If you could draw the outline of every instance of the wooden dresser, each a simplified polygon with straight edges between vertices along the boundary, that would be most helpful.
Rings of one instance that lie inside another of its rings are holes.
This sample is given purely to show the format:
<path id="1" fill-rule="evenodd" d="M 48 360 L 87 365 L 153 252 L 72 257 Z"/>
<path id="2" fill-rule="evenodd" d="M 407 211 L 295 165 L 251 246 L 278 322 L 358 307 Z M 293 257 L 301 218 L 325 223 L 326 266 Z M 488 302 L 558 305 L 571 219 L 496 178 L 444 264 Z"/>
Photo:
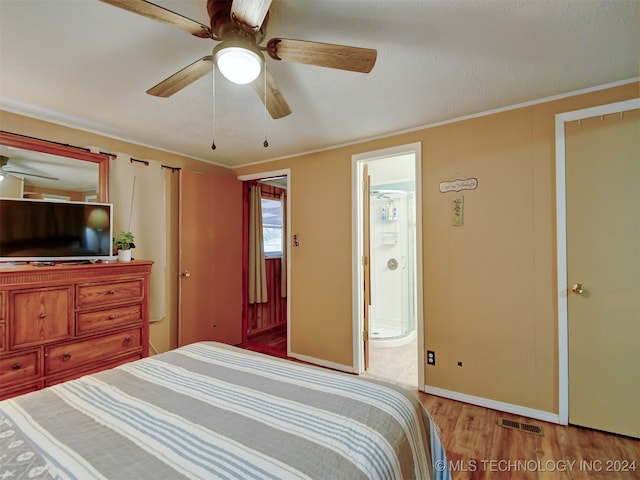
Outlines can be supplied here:
<path id="1" fill-rule="evenodd" d="M 0 400 L 109 368 L 147 356 L 149 351 L 149 316 L 148 312 L 149 278 L 153 262 L 133 261 L 129 263 L 107 263 L 43 266 L 0 266 Z"/>

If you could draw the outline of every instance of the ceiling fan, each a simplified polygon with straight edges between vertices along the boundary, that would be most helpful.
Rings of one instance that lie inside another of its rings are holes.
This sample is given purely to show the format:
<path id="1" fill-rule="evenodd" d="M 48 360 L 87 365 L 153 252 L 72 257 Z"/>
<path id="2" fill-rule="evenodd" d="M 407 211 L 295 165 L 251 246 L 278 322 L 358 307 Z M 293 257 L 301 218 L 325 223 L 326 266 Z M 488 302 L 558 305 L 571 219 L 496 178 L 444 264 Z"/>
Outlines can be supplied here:
<path id="1" fill-rule="evenodd" d="M 4 175 L 16 176 L 20 177 L 25 176 L 30 176 L 50 180 L 58 181 L 59 178 L 49 176 L 25 171 L 16 170 L 12 169 L 12 166 L 8 164 L 10 158 L 4 155 L 0 155 L 0 180 L 4 179 Z"/>
<path id="2" fill-rule="evenodd" d="M 267 67 L 263 53 L 267 53 L 271 59 L 365 73 L 370 72 L 376 62 L 377 51 L 372 49 L 292 39 L 272 38 L 266 42 L 266 46 L 261 45 L 265 38 L 271 0 L 207 0 L 207 9 L 211 25 L 205 25 L 145 0 L 100 0 L 107 3 L 180 29 L 200 38 L 207 38 L 220 42 L 213 50 L 212 54 L 201 58 L 147 90 L 147 94 L 163 97 L 169 97 L 210 72 L 214 63 L 224 76 L 232 82 L 240 84 L 252 84 L 272 118 L 276 119 L 289 115 L 291 111 L 276 82 Z"/>

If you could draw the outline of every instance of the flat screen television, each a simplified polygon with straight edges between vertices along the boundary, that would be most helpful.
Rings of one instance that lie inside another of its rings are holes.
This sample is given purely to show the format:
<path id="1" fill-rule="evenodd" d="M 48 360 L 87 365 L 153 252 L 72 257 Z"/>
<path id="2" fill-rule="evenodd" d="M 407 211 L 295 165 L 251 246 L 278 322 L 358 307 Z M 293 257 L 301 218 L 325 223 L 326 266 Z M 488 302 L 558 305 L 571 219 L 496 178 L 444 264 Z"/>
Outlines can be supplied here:
<path id="1" fill-rule="evenodd" d="M 44 200 L 9 198 L 0 198 L 0 262 L 84 260 L 92 261 L 112 257 L 112 205 L 86 202 L 66 202 Z"/>

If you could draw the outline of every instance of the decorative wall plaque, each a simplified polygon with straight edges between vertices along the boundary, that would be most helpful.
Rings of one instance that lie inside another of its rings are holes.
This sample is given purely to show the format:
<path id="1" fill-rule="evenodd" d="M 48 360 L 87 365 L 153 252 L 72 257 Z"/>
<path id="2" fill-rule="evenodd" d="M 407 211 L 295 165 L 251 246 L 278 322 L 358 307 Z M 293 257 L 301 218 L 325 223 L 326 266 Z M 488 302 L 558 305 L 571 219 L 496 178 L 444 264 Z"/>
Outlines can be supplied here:
<path id="1" fill-rule="evenodd" d="M 439 188 L 440 192 L 444 193 L 452 191 L 458 192 L 464 190 L 474 190 L 477 188 L 478 182 L 477 178 L 469 178 L 467 179 L 458 179 L 451 181 L 445 181 L 440 183 Z"/>

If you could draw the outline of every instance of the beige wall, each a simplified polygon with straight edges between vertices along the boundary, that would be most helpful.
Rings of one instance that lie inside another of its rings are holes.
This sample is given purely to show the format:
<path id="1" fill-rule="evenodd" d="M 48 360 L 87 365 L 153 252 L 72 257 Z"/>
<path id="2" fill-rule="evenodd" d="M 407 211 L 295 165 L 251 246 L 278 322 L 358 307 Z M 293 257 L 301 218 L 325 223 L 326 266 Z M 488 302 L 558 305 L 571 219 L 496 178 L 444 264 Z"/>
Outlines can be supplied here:
<path id="1" fill-rule="evenodd" d="M 425 368 L 426 385 L 550 412 L 557 412 L 558 384 L 555 228 L 555 122 L 554 114 L 637 97 L 640 85 L 632 84 L 521 108 L 322 152 L 236 169 L 239 175 L 286 168 L 291 168 L 291 233 L 300 235 L 300 246 L 292 249 L 291 335 L 293 352 L 348 366 L 352 364 L 351 219 L 351 155 L 416 142 L 422 142 L 424 314 L 425 348 L 437 351 L 437 366 Z M 478 177 L 478 190 L 465 192 L 465 226 L 451 227 L 451 199 L 454 193 L 442 194 L 438 188 L 440 181 Z"/>
<path id="2" fill-rule="evenodd" d="M 291 233 L 300 235 L 300 246 L 292 249 L 291 335 L 293 352 L 342 365 L 352 365 L 351 156 L 357 154 L 422 141 L 423 233 L 423 255 L 425 314 L 425 348 L 437 351 L 437 366 L 425 368 L 425 383 L 432 386 L 551 412 L 557 412 L 558 384 L 555 233 L 554 114 L 640 96 L 638 83 L 622 86 L 321 152 L 235 169 L 237 175 L 291 168 Z M 138 158 L 151 158 L 176 167 L 218 174 L 232 174 L 224 169 L 187 158 L 0 111 L 0 125 L 3 130 L 75 145 L 95 145 L 107 151 L 124 152 Z M 168 318 L 152 326 L 152 343 L 159 352 L 175 347 L 177 254 L 168 259 Z M 479 182 L 478 190 L 465 192 L 465 226 L 450 226 L 451 194 L 439 194 L 439 181 L 476 176 Z M 176 252 L 177 175 L 167 173 L 171 187 L 168 229 L 170 252 Z"/>

